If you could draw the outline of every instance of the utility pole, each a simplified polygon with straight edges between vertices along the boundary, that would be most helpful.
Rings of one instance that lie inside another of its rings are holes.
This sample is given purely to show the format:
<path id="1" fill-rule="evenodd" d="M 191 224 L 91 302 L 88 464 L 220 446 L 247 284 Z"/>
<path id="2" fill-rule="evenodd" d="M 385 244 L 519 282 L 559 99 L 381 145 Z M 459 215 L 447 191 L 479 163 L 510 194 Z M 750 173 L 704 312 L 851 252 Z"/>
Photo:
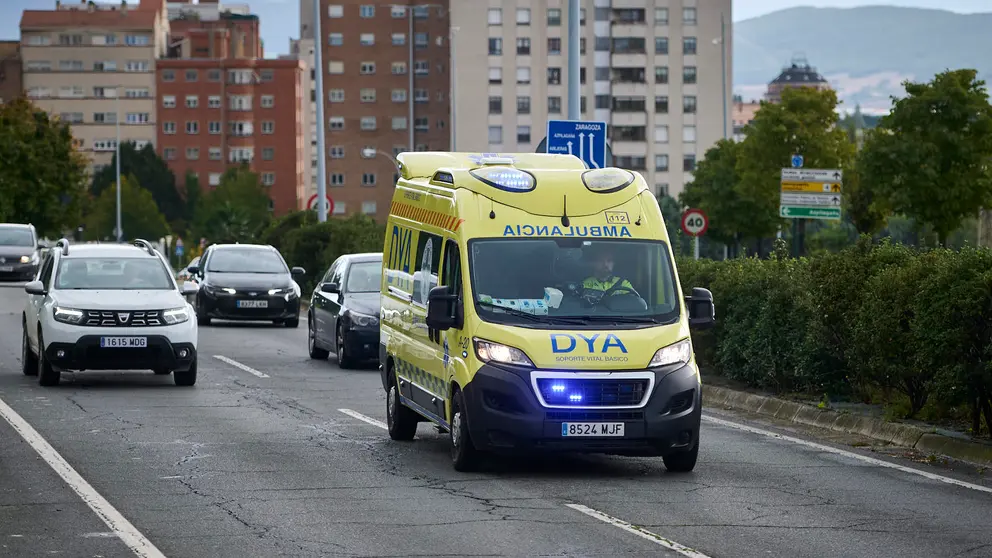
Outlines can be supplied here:
<path id="1" fill-rule="evenodd" d="M 121 117 L 120 110 L 120 85 L 115 86 L 116 136 L 115 157 L 116 161 L 116 236 L 118 242 L 123 242 L 122 218 L 121 199 L 121 160 L 120 145 L 121 141 L 120 126 L 120 121 Z"/>
<path id="2" fill-rule="evenodd" d="M 450 66 L 449 70 L 450 80 L 450 124 L 450 145 L 449 149 L 452 151 L 457 151 L 456 142 L 456 120 L 457 108 L 455 58 L 453 44 L 455 35 L 459 28 L 453 26 L 449 32 L 449 41 L 448 45 L 450 56 Z"/>
<path id="3" fill-rule="evenodd" d="M 568 92 L 568 120 L 580 120 L 580 97 L 579 93 L 580 55 L 580 0 L 569 0 L 568 9 L 568 70 L 567 74 Z"/>
<path id="4" fill-rule="evenodd" d="M 728 139 L 728 101 L 727 86 L 726 82 L 727 78 L 727 68 L 726 55 L 727 51 L 726 38 L 726 31 L 725 14 L 721 11 L 721 37 L 720 41 L 721 45 L 722 81 L 722 87 L 721 91 L 723 110 L 723 135 L 724 139 Z"/>
<path id="5" fill-rule="evenodd" d="M 407 151 L 415 151 L 414 114 L 414 16 L 413 9 L 414 7 L 412 3 L 406 7 L 409 25 L 409 32 L 407 41 L 409 58 L 408 67 L 408 142 Z"/>
<path id="6" fill-rule="evenodd" d="M 322 47 L 323 43 L 321 31 L 321 0 L 314 0 L 314 26 L 315 84 L 317 101 L 316 106 L 318 163 L 317 206 L 318 222 L 326 222 L 328 213 L 326 190 L 326 161 L 324 104 L 325 100 L 323 84 L 323 77 L 324 69 L 322 59 Z"/>

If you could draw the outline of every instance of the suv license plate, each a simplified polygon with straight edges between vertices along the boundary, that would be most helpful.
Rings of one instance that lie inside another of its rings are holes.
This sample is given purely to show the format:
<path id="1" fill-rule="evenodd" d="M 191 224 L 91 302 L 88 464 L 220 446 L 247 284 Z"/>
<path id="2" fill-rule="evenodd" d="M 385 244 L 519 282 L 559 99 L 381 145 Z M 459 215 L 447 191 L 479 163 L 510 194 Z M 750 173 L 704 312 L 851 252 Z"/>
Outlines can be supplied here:
<path id="1" fill-rule="evenodd" d="M 14 268 L 12 267 L 14 266 L 0 266 L 0 272 L 12 272 Z"/>
<path id="2" fill-rule="evenodd" d="M 623 421 L 618 423 L 562 423 L 562 437 L 624 437 L 624 425 Z"/>
<path id="3" fill-rule="evenodd" d="M 143 348 L 147 347 L 147 337 L 101 337 L 100 344 L 101 348 Z"/>
<path id="4" fill-rule="evenodd" d="M 242 308 L 268 308 L 268 300 L 238 300 L 237 303 L 237 307 Z"/>

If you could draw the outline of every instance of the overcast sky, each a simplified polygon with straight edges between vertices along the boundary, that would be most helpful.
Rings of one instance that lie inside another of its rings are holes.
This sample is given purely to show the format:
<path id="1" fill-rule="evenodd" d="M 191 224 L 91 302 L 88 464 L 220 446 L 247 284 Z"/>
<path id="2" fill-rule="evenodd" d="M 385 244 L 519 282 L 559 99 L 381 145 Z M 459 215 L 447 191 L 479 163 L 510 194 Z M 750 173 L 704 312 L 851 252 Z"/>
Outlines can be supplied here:
<path id="1" fill-rule="evenodd" d="M 738 21 L 762 15 L 782 9 L 803 6 L 845 8 L 858 7 L 872 5 L 885 5 L 941 9 L 963 13 L 984 12 L 992 12 L 992 0 L 877 0 L 873 1 L 859 0 L 733 0 L 733 20 Z"/>

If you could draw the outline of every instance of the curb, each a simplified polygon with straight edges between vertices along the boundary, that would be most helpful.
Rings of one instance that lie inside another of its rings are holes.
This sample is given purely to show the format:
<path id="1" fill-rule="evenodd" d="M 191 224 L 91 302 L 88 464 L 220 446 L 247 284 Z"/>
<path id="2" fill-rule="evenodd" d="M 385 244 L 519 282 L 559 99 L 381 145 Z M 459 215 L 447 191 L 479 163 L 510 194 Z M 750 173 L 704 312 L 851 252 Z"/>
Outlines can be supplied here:
<path id="1" fill-rule="evenodd" d="M 915 426 L 890 422 L 880 419 L 836 412 L 797 402 L 703 384 L 703 394 L 706 404 L 752 412 L 790 422 L 813 426 L 850 434 L 855 434 L 928 453 L 944 455 L 956 459 L 984 465 L 992 465 L 992 444 L 955 438 L 934 433 L 929 430 Z"/>

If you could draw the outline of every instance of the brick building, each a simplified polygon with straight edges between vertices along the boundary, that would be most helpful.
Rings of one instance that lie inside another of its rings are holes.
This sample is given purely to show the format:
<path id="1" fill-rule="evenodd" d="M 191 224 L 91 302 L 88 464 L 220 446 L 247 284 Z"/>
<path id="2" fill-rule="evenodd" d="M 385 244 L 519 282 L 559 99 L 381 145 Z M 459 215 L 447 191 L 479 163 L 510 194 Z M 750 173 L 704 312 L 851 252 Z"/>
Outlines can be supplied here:
<path id="1" fill-rule="evenodd" d="M 320 0 L 322 57 L 324 82 L 324 116 L 325 120 L 327 191 L 334 201 L 336 215 L 364 213 L 385 221 L 395 184 L 396 170 L 390 156 L 406 150 L 448 150 L 450 145 L 450 68 L 448 0 L 411 2 L 413 9 L 365 0 Z M 313 39 L 313 1 L 301 0 L 301 38 Z M 377 149 L 377 156 L 366 158 L 363 154 L 368 147 Z M 414 117 L 410 123 L 408 101 L 413 101 Z M 414 82 L 411 92 L 408 72 L 413 72 Z M 409 136 L 411 126 L 415 129 L 412 145 Z M 413 68 L 409 68 L 411 48 L 413 52 Z M 408 31 L 412 19 L 413 37 Z"/>
<path id="2" fill-rule="evenodd" d="M 298 60 L 177 58 L 159 60 L 156 68 L 158 128 L 156 145 L 159 152 L 183 183 L 187 170 L 196 173 L 203 188 L 217 185 L 228 166 L 248 162 L 269 190 L 273 211 L 278 215 L 295 210 L 305 203 L 305 175 L 310 171 L 303 147 L 306 132 L 301 112 L 304 64 Z"/>
<path id="3" fill-rule="evenodd" d="M 23 94 L 22 73 L 22 66 L 20 48 L 20 41 L 0 41 L 0 105 L 20 96 Z"/>

